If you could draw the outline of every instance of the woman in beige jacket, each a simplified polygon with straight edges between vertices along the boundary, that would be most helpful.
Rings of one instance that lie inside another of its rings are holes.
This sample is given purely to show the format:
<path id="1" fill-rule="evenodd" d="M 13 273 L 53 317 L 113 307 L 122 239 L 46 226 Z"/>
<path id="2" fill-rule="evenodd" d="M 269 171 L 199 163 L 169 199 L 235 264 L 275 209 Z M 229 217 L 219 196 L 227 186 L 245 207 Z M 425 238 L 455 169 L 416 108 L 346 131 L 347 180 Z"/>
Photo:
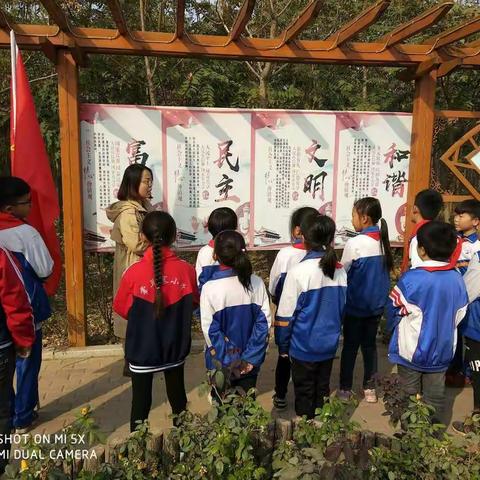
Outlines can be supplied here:
<path id="1" fill-rule="evenodd" d="M 113 270 L 113 296 L 117 292 L 121 277 L 126 269 L 141 258 L 148 245 L 146 241 L 141 235 L 141 224 L 146 214 L 153 209 L 149 201 L 151 197 L 153 176 L 151 171 L 148 167 L 138 164 L 131 164 L 125 171 L 117 196 L 119 201 L 112 204 L 106 211 L 108 219 L 114 223 L 110 238 L 116 242 Z M 113 313 L 114 335 L 125 340 L 127 321 Z"/>

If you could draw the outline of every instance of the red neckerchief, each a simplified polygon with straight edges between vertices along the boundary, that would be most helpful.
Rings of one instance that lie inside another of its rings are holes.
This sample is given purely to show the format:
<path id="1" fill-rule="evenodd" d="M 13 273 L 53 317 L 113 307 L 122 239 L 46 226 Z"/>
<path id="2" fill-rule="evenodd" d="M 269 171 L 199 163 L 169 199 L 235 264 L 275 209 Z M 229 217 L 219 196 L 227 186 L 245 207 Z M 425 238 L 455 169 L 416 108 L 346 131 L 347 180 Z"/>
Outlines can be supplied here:
<path id="1" fill-rule="evenodd" d="M 293 243 L 293 245 L 292 246 L 297 249 L 306 250 L 306 247 L 304 243 L 303 242 L 299 242 L 297 243 Z"/>
<path id="2" fill-rule="evenodd" d="M 214 248 L 215 241 L 213 240 L 215 239 L 211 239 L 208 243 L 208 247 L 209 246 L 212 248 Z"/>
<path id="3" fill-rule="evenodd" d="M 27 223 L 22 220 L 16 217 L 11 214 L 3 212 L 0 212 L 0 230 L 8 229 L 22 225 Z"/>

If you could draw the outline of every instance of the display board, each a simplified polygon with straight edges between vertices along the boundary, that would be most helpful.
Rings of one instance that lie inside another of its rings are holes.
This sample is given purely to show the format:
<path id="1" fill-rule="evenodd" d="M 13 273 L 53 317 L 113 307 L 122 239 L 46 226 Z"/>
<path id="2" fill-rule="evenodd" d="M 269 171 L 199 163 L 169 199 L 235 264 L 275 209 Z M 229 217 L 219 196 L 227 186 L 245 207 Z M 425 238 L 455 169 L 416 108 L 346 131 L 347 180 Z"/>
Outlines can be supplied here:
<path id="1" fill-rule="evenodd" d="M 392 242 L 401 242 L 404 234 L 412 115 L 399 113 L 258 110 L 213 109 L 83 104 L 81 108 L 81 135 L 83 170 L 85 239 L 87 250 L 111 250 L 114 246 L 109 237 L 112 225 L 106 217 L 105 208 L 115 201 L 124 169 L 131 163 L 142 163 L 151 168 L 154 174 L 153 203 L 155 208 L 170 211 L 178 226 L 177 248 L 197 248 L 210 240 L 206 224 L 210 211 L 220 206 L 228 206 L 235 210 L 239 218 L 239 229 L 245 236 L 251 249 L 279 248 L 290 242 L 289 217 L 294 210 L 303 206 L 311 206 L 334 218 L 337 224 L 336 246 L 341 247 L 349 236 L 354 235 L 351 219 L 353 201 L 364 196 L 374 196 L 380 199 Z"/>

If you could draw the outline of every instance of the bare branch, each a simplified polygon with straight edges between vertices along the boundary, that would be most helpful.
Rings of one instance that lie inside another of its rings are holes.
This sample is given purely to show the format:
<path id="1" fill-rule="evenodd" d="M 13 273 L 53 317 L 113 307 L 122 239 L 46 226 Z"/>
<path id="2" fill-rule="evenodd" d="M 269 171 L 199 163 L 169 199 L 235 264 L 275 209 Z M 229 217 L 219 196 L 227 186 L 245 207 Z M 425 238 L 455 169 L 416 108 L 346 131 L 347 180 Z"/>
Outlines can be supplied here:
<path id="1" fill-rule="evenodd" d="M 250 70 L 257 78 L 259 81 L 261 77 L 259 73 L 258 73 L 250 62 L 246 61 L 247 62 L 244 62 Z"/>

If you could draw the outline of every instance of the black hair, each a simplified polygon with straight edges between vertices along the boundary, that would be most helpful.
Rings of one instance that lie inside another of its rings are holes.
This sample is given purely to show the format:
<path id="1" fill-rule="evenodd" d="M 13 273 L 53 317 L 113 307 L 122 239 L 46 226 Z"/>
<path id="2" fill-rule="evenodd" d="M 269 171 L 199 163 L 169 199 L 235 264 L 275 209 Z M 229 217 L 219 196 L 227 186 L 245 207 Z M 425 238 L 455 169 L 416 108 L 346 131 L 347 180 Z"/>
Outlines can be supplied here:
<path id="1" fill-rule="evenodd" d="M 312 207 L 302 207 L 295 210 L 292 214 L 290 220 L 290 231 L 292 235 L 295 228 L 300 226 L 302 222 L 306 217 L 310 215 L 314 215 L 318 214 L 318 210 Z"/>
<path id="2" fill-rule="evenodd" d="M 371 197 L 365 197 L 358 200 L 354 204 L 354 208 L 359 215 L 365 215 L 369 217 L 374 225 L 377 225 L 380 221 L 381 244 L 381 248 L 384 260 L 384 264 L 388 271 L 392 270 L 394 262 L 389 239 L 388 226 L 384 218 L 382 218 L 382 210 L 381 205 L 378 199 Z"/>
<path id="3" fill-rule="evenodd" d="M 455 211 L 456 214 L 464 214 L 464 213 L 468 214 L 473 218 L 480 219 L 480 201 L 473 199 L 469 199 L 462 202 L 456 206 Z"/>
<path id="4" fill-rule="evenodd" d="M 161 289 L 163 282 L 163 266 L 162 247 L 172 245 L 175 241 L 177 232 L 176 228 L 176 224 L 172 216 L 166 212 L 162 211 L 154 211 L 147 214 L 144 219 L 142 225 L 142 231 L 148 241 L 152 244 L 153 254 L 154 279 L 155 283 L 155 313 L 157 318 L 161 317 L 164 311 L 163 298 L 162 299 Z"/>
<path id="5" fill-rule="evenodd" d="M 457 236 L 454 227 L 450 224 L 439 221 L 432 221 L 425 224 L 418 230 L 417 235 L 418 246 L 423 248 L 430 259 L 438 261 L 448 262 L 457 245 Z"/>
<path id="6" fill-rule="evenodd" d="M 246 251 L 246 246 L 244 238 L 239 232 L 231 230 L 224 230 L 218 234 L 215 238 L 214 252 L 220 263 L 232 268 L 237 275 L 240 282 L 246 291 L 251 290 L 251 276 L 253 271 L 252 266 Z"/>
<path id="7" fill-rule="evenodd" d="M 144 165 L 138 164 L 130 164 L 125 170 L 123 176 L 117 195 L 118 200 L 135 200 L 140 201 L 139 193 L 138 193 L 142 177 L 143 172 L 147 170 L 151 174 L 153 180 L 153 173 L 151 169 Z"/>
<path id="8" fill-rule="evenodd" d="M 15 205 L 18 200 L 31 192 L 30 185 L 22 179 L 18 177 L 10 176 L 0 176 L 0 209 L 10 206 Z"/>
<path id="9" fill-rule="evenodd" d="M 310 215 L 306 217 L 300 226 L 304 239 L 307 250 L 320 251 L 325 250 L 325 254 L 321 259 L 319 265 L 325 275 L 333 279 L 337 263 L 337 257 L 334 248 L 331 246 L 334 239 L 336 229 L 335 222 L 330 217 L 317 213 L 317 215 Z"/>
<path id="10" fill-rule="evenodd" d="M 434 190 L 426 189 L 421 191 L 416 195 L 415 199 L 414 204 L 418 209 L 423 219 L 428 220 L 433 220 L 437 217 L 441 210 L 443 206 L 443 201 L 442 197 L 440 193 Z"/>
<path id="11" fill-rule="evenodd" d="M 212 211 L 208 219 L 207 226 L 209 231 L 214 239 L 221 231 L 228 230 L 236 230 L 238 226 L 238 219 L 236 213 L 231 208 L 227 207 L 220 207 Z"/>

